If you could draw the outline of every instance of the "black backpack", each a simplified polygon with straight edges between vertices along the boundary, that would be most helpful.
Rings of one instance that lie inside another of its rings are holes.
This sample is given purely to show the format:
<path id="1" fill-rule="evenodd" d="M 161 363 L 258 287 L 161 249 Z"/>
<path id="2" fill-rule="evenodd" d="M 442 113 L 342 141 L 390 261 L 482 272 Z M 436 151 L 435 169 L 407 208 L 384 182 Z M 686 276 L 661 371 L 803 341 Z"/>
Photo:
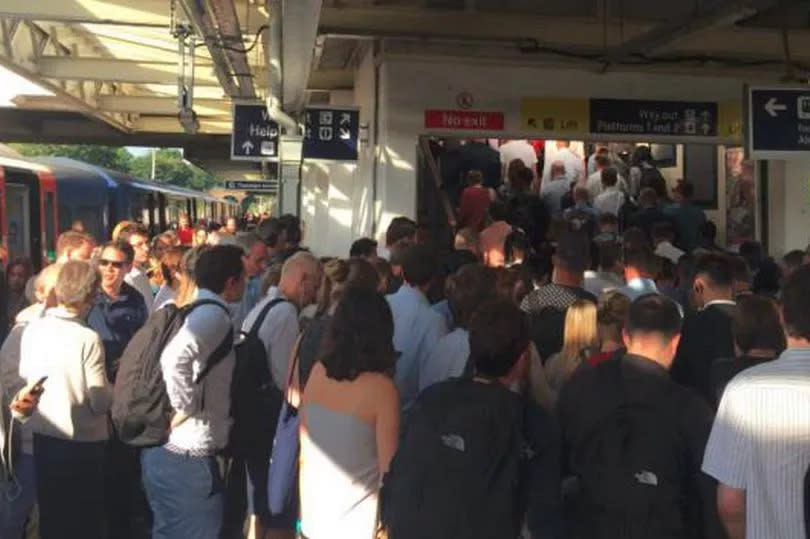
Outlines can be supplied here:
<path id="1" fill-rule="evenodd" d="M 143 327 L 138 330 L 128 344 L 121 357 L 115 384 L 111 413 L 113 425 L 120 440 L 131 446 L 144 447 L 163 445 L 168 439 L 171 408 L 164 381 L 160 361 L 160 356 L 168 342 L 176 335 L 188 315 L 196 308 L 202 305 L 216 305 L 228 312 L 224 306 L 214 300 L 200 300 L 180 308 L 171 303 L 154 312 Z M 208 372 L 226 356 L 232 347 L 233 335 L 231 330 L 208 360 L 204 369 L 197 377 L 194 383 L 200 383 Z"/>
<path id="2" fill-rule="evenodd" d="M 699 516 L 687 515 L 687 495 L 683 489 L 687 487 L 685 445 L 680 441 L 677 429 L 677 413 L 671 391 L 661 391 L 659 387 L 638 389 L 645 393 L 643 400 L 629 396 L 621 373 L 624 357 L 599 364 L 600 378 L 618 391 L 616 402 L 605 402 L 605 406 L 615 407 L 608 415 L 600 415 L 585 439 L 577 456 L 581 468 L 579 476 L 581 489 L 578 514 L 572 524 L 572 537 L 600 539 L 620 537 L 624 539 L 675 538 L 701 537 Z M 691 494 L 697 500 L 698 492 Z"/>
<path id="3" fill-rule="evenodd" d="M 640 185 L 639 189 L 650 188 L 656 191 L 659 201 L 663 201 L 668 200 L 667 184 L 665 179 L 659 169 L 650 165 L 644 166 L 643 164 L 640 168 L 641 172 Z"/>
<path id="4" fill-rule="evenodd" d="M 244 458 L 253 457 L 267 457 L 270 453 L 275 432 L 275 426 L 282 406 L 283 392 L 274 383 L 270 369 L 265 346 L 259 337 L 258 333 L 269 311 L 277 305 L 288 301 L 284 299 L 278 298 L 268 302 L 261 311 L 248 332 L 242 332 L 242 340 L 236 344 L 236 362 L 231 385 L 231 415 L 233 422 L 230 433 L 227 454 Z"/>
<path id="5" fill-rule="evenodd" d="M 523 513 L 520 498 L 522 409 L 519 397 L 497 383 L 485 384 L 467 379 L 453 379 L 431 386 L 422 393 L 409 413 L 408 421 L 382 489 L 382 520 L 388 531 L 388 539 L 504 539 L 517 537 Z"/>

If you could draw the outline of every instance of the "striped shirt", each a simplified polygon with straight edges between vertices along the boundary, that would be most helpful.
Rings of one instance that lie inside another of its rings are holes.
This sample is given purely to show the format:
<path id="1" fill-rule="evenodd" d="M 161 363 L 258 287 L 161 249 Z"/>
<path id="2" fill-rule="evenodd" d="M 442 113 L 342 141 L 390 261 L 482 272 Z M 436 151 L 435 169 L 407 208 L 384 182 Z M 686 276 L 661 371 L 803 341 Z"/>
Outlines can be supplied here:
<path id="1" fill-rule="evenodd" d="M 804 478 L 810 464 L 810 349 L 788 349 L 776 360 L 744 371 L 735 377 L 727 387 L 721 401 L 704 456 L 703 471 L 728 487 L 746 490 L 746 539 L 794 538 L 805 537 L 803 498 Z"/>

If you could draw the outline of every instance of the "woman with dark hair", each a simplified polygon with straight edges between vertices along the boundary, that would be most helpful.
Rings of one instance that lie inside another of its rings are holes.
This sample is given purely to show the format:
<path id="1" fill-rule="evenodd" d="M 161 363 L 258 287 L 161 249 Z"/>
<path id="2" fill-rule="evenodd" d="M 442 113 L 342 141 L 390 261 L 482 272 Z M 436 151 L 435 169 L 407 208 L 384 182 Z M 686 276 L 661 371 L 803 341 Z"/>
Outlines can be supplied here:
<path id="1" fill-rule="evenodd" d="M 348 260 L 334 259 L 327 262 L 323 267 L 323 275 L 318 296 L 317 312 L 302 332 L 298 349 L 298 370 L 296 374 L 300 379 L 300 384 L 295 384 L 295 387 L 305 387 L 312 369 L 321 353 L 327 332 L 339 300 L 348 287 L 359 287 L 373 292 L 377 291 L 378 283 L 378 273 L 372 264 L 364 259 L 358 258 L 353 258 Z"/>
<path id="2" fill-rule="evenodd" d="M 357 287 L 349 287 L 338 302 L 327 337 L 326 347 L 320 361 L 313 368 L 302 397 L 301 412 L 300 477 L 301 525 L 303 535 L 311 539 L 372 539 L 377 531 L 379 489 L 382 476 L 388 471 L 391 459 L 396 450 L 399 431 L 400 402 L 393 378 L 396 356 L 393 346 L 393 318 L 387 302 L 376 292 Z"/>
<path id="3" fill-rule="evenodd" d="M 715 406 L 719 403 L 726 386 L 737 374 L 746 369 L 777 358 L 785 348 L 786 344 L 777 306 L 774 301 L 766 297 L 755 295 L 745 295 L 737 299 L 735 313 L 732 319 L 732 331 L 736 357 L 720 359 L 713 363 L 710 374 L 713 393 L 716 398 Z"/>
<path id="4" fill-rule="evenodd" d="M 159 266 L 163 283 L 156 295 L 153 304 L 153 310 L 156 310 L 175 300 L 182 281 L 183 281 L 182 262 L 185 253 L 190 248 L 183 246 L 172 246 L 165 250 L 160 260 Z"/>
<path id="5" fill-rule="evenodd" d="M 26 285 L 33 273 L 30 260 L 22 258 L 10 262 L 7 267 L 6 272 L 8 291 L 8 320 L 13 324 L 16 316 L 19 312 L 30 304 L 25 294 Z"/>

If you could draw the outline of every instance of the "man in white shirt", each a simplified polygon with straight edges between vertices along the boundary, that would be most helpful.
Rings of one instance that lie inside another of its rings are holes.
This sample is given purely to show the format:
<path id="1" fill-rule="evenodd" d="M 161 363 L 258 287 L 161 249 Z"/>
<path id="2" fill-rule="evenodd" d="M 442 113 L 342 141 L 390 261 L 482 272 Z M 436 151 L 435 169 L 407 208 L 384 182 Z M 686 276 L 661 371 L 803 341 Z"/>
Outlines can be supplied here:
<path id="1" fill-rule="evenodd" d="M 556 151 L 551 155 L 546 155 L 543 177 L 544 182 L 551 177 L 551 164 L 558 161 L 562 162 L 565 166 L 566 174 L 579 185 L 583 186 L 586 179 L 584 160 L 571 149 L 569 141 L 556 141 L 555 146 Z"/>
<path id="2" fill-rule="evenodd" d="M 810 301 L 810 267 L 803 266 L 787 279 L 782 291 L 781 317 L 788 348 L 776 359 L 748 369 L 737 375 L 725 389 L 706 448 L 702 471 L 718 480 L 717 501 L 719 513 L 730 539 L 758 539 L 806 537 L 805 513 L 806 495 L 805 479 L 810 461 L 810 379 L 810 321 L 807 306 Z"/>
<path id="3" fill-rule="evenodd" d="M 590 174 L 588 177 L 586 186 L 590 194 L 592 201 L 604 190 L 602 180 L 602 171 L 611 168 L 615 170 L 607 153 L 597 155 L 596 160 L 596 171 Z M 617 184 L 619 189 L 626 193 L 628 188 L 625 179 L 619 174 L 617 169 Z"/>
<path id="4" fill-rule="evenodd" d="M 675 238 L 675 233 L 674 226 L 668 222 L 660 222 L 653 225 L 652 232 L 652 239 L 655 246 L 655 254 L 668 259 L 672 261 L 672 263 L 677 265 L 678 261 L 685 253 L 683 250 L 679 249 L 673 245 Z"/>
<path id="5" fill-rule="evenodd" d="M 615 168 L 608 167 L 601 171 L 602 192 L 594 198 L 593 207 L 598 210 L 600 214 L 609 214 L 618 215 L 621 208 L 625 202 L 625 193 L 621 191 L 617 185 L 618 181 L 618 174 Z"/>
<path id="6" fill-rule="evenodd" d="M 535 151 L 532 145 L 526 139 L 518 139 L 509 141 L 500 146 L 499 150 L 501 161 L 502 171 L 502 175 L 506 180 L 506 174 L 508 166 L 513 160 L 520 159 L 526 167 L 532 171 L 535 178 L 537 175 L 537 167 L 538 159 Z"/>
<path id="7" fill-rule="evenodd" d="M 154 514 L 153 537 L 193 537 L 197 539 L 218 539 L 223 518 L 224 506 L 223 482 L 215 456 L 226 446 L 231 425 L 230 409 L 231 399 L 230 390 L 235 360 L 232 344 L 233 334 L 227 303 L 238 301 L 244 291 L 245 283 L 241 248 L 234 246 L 215 246 L 202 253 L 196 265 L 195 274 L 198 290 L 197 300 L 208 300 L 214 303 L 199 306 L 188 315 L 179 331 L 166 345 L 160 359 L 166 390 L 174 413 L 168 443 L 164 446 L 145 449 L 141 456 L 143 485 Z M 201 381 L 197 378 L 204 370 L 208 372 Z"/>
<path id="8" fill-rule="evenodd" d="M 119 239 L 130 244 L 134 251 L 134 259 L 131 269 L 124 279 L 125 282 L 136 289 L 143 297 L 147 307 L 147 312 L 151 314 L 153 304 L 154 296 L 152 291 L 151 284 L 145 270 L 149 262 L 149 236 L 146 228 L 137 223 L 126 226 L 119 233 Z"/>
<path id="9" fill-rule="evenodd" d="M 246 333 L 251 331 L 256 323 L 261 323 L 257 334 L 265 347 L 270 370 L 275 384 L 281 391 L 285 391 L 290 359 L 299 335 L 298 312 L 304 307 L 314 302 L 321 278 L 321 272 L 318 260 L 310 252 L 300 251 L 288 259 L 283 265 L 279 285 L 268 290 L 266 297 L 253 308 L 244 320 L 242 331 Z M 281 522 L 270 514 L 267 496 L 267 485 L 269 465 L 269 453 L 246 460 L 247 486 L 251 537 L 264 537 L 266 530 L 273 528 L 279 529 L 294 524 Z M 268 418 L 268 432 L 274 432 L 276 418 Z"/>

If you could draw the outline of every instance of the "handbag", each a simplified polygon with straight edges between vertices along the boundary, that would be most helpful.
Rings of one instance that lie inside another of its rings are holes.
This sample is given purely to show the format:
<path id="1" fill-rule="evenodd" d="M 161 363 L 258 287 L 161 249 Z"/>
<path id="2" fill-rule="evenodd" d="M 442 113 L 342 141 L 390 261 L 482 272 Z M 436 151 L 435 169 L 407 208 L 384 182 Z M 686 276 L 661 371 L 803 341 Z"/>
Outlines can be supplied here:
<path id="1" fill-rule="evenodd" d="M 292 360 L 292 364 L 289 372 L 284 400 L 280 411 L 271 452 L 267 486 L 268 492 L 268 503 L 271 514 L 276 515 L 281 514 L 289 504 L 298 473 L 299 433 L 300 420 L 297 408 L 290 403 L 290 391 L 294 373 L 298 366 L 299 348 L 301 339 L 299 338 Z M 300 377 L 298 391 L 300 396 Z"/>

